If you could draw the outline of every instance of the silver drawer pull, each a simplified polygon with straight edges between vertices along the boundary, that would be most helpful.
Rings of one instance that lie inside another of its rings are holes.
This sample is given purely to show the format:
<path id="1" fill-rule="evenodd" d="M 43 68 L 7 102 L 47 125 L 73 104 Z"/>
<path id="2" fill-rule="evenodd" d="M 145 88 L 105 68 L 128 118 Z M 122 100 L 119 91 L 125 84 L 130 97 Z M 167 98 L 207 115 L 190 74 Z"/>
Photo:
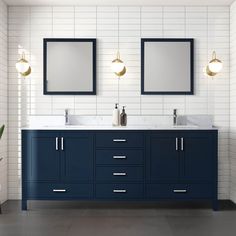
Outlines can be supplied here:
<path id="1" fill-rule="evenodd" d="M 113 159 L 126 159 L 128 157 L 124 156 L 113 156 Z"/>
<path id="2" fill-rule="evenodd" d="M 188 191 L 185 189 L 176 189 L 172 191 L 175 193 L 186 193 Z"/>
<path id="3" fill-rule="evenodd" d="M 181 141 L 181 151 L 184 151 L 184 138 L 182 136 Z"/>
<path id="4" fill-rule="evenodd" d="M 64 148 L 64 139 L 65 138 L 61 137 L 61 149 L 63 152 Z"/>
<path id="5" fill-rule="evenodd" d="M 113 193 L 126 193 L 128 191 L 124 189 L 115 189 L 114 188 Z"/>
<path id="6" fill-rule="evenodd" d="M 178 138 L 176 136 L 176 151 L 178 151 Z"/>
<path id="7" fill-rule="evenodd" d="M 120 173 L 113 173 L 113 176 L 124 176 L 128 175 L 124 172 Z"/>
<path id="8" fill-rule="evenodd" d="M 53 189 L 53 192 L 66 192 L 66 189 Z"/>
<path id="9" fill-rule="evenodd" d="M 58 149 L 58 137 L 56 137 L 55 142 L 55 147 L 57 151 Z"/>
<path id="10" fill-rule="evenodd" d="M 113 139 L 113 142 L 126 142 L 126 139 Z"/>

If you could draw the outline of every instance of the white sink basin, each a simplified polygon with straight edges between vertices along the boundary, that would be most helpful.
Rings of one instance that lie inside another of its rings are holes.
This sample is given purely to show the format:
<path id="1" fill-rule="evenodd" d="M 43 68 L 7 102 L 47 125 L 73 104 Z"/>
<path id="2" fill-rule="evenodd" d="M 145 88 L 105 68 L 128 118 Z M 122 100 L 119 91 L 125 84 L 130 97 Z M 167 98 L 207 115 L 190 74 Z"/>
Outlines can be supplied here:
<path id="1" fill-rule="evenodd" d="M 198 128 L 198 126 L 194 125 L 175 125 L 171 126 L 171 128 L 182 129 L 182 128 L 185 129 L 189 129 Z"/>

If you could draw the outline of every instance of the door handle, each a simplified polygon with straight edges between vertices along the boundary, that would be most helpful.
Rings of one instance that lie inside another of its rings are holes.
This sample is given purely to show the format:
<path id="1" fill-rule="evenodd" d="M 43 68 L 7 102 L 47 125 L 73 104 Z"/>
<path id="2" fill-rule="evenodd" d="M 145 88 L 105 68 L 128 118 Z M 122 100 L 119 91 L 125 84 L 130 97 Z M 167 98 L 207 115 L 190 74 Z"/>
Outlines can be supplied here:
<path id="1" fill-rule="evenodd" d="M 65 138 L 61 137 L 61 149 L 63 152 L 64 148 L 64 139 Z"/>
<path id="2" fill-rule="evenodd" d="M 55 142 L 56 149 L 57 151 L 59 146 L 58 143 L 58 137 L 56 137 Z"/>
<path id="3" fill-rule="evenodd" d="M 66 192 L 66 189 L 53 189 L 53 192 Z"/>
<path id="4" fill-rule="evenodd" d="M 185 189 L 174 189 L 173 192 L 176 193 L 186 193 L 188 191 Z"/>
<path id="5" fill-rule="evenodd" d="M 181 151 L 184 151 L 184 139 L 185 138 L 181 137 Z"/>
<path id="6" fill-rule="evenodd" d="M 113 193 L 126 193 L 128 191 L 124 189 L 115 189 L 114 188 Z"/>
<path id="7" fill-rule="evenodd" d="M 126 159 L 128 157 L 124 156 L 113 156 L 113 159 Z"/>
<path id="8" fill-rule="evenodd" d="M 124 172 L 120 172 L 122 173 L 113 173 L 113 176 L 124 176 L 128 175 Z"/>
<path id="9" fill-rule="evenodd" d="M 113 139 L 113 142 L 126 142 L 126 139 Z"/>
<path id="10" fill-rule="evenodd" d="M 176 136 L 176 151 L 178 151 L 178 138 Z"/>

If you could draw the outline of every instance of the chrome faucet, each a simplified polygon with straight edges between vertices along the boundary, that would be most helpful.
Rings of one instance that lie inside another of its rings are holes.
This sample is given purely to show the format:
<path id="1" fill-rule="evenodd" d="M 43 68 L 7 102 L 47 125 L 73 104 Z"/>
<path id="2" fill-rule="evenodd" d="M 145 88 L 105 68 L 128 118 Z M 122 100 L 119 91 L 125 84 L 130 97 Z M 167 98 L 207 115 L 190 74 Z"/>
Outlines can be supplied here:
<path id="1" fill-rule="evenodd" d="M 173 125 L 177 125 L 177 116 L 178 118 L 177 113 L 177 109 L 174 109 L 173 112 Z"/>
<path id="2" fill-rule="evenodd" d="M 69 109 L 65 109 L 64 113 L 65 119 L 65 125 L 69 125 Z"/>

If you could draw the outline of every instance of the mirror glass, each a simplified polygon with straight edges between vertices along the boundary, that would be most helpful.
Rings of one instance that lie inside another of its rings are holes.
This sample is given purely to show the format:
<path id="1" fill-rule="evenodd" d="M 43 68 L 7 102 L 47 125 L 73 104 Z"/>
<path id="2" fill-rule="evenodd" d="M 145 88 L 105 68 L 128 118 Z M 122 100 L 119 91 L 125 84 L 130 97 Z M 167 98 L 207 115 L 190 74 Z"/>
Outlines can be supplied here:
<path id="1" fill-rule="evenodd" d="M 141 54 L 141 62 L 142 66 L 141 71 L 141 88 L 142 94 L 193 94 L 193 39 L 142 39 L 141 44 L 142 53 Z"/>
<path id="2" fill-rule="evenodd" d="M 44 39 L 44 94 L 96 94 L 96 39 L 54 39 Z"/>

